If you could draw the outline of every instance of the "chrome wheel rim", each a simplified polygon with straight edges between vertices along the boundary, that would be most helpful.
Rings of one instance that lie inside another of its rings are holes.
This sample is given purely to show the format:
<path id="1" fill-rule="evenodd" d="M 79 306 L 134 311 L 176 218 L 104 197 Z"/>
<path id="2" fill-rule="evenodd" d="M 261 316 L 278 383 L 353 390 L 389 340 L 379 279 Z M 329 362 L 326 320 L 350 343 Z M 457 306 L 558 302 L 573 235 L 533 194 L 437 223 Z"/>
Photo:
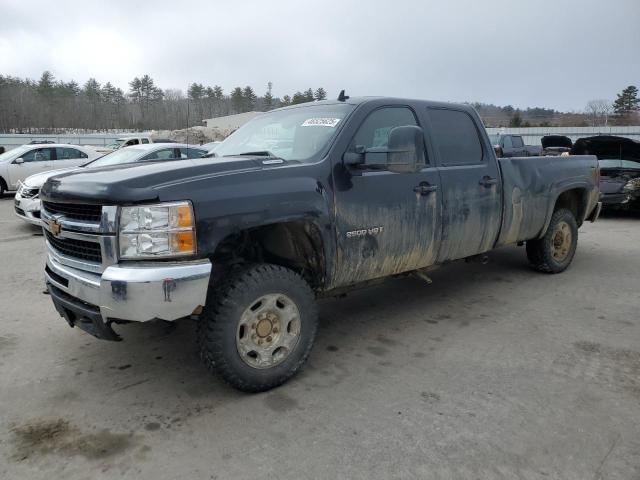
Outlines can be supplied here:
<path id="1" fill-rule="evenodd" d="M 553 257 L 556 261 L 561 262 L 565 260 L 569 254 L 571 248 L 572 236 L 571 230 L 569 224 L 565 222 L 560 222 L 555 226 L 552 238 L 552 253 Z"/>
<path id="2" fill-rule="evenodd" d="M 267 294 L 256 299 L 241 315 L 236 334 L 236 344 L 238 353 L 245 364 L 257 369 L 264 369 L 271 368 L 283 362 L 295 348 L 300 338 L 301 323 L 299 311 L 294 302 L 287 296 L 283 294 Z"/>

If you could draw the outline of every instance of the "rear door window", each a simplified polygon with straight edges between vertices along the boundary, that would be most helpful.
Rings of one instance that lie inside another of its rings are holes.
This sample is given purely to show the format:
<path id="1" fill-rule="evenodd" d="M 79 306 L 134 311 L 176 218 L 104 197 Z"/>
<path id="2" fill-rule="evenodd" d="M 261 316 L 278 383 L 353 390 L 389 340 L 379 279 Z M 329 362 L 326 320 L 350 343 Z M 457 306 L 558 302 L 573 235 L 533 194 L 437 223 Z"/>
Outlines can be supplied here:
<path id="1" fill-rule="evenodd" d="M 200 149 L 181 147 L 183 148 L 178 149 L 180 150 L 180 155 L 182 159 L 199 158 L 208 153 L 204 150 L 200 150 Z"/>
<path id="2" fill-rule="evenodd" d="M 466 112 L 444 109 L 427 109 L 431 125 L 433 141 L 437 148 L 442 164 L 446 166 L 479 164 L 483 162 L 483 151 L 480 137 L 473 119 Z"/>
<path id="3" fill-rule="evenodd" d="M 75 159 L 88 158 L 88 155 L 85 153 L 73 148 L 69 148 L 57 147 L 56 150 L 56 154 L 57 160 L 70 160 Z"/>
<path id="4" fill-rule="evenodd" d="M 524 144 L 522 137 L 518 136 L 513 136 L 512 139 L 512 143 L 514 148 L 521 148 L 525 145 Z"/>
<path id="5" fill-rule="evenodd" d="M 175 151 L 179 149 L 170 148 L 166 148 L 151 153 L 141 159 L 141 161 L 156 160 L 169 160 L 178 158 L 180 157 L 176 157 Z"/>

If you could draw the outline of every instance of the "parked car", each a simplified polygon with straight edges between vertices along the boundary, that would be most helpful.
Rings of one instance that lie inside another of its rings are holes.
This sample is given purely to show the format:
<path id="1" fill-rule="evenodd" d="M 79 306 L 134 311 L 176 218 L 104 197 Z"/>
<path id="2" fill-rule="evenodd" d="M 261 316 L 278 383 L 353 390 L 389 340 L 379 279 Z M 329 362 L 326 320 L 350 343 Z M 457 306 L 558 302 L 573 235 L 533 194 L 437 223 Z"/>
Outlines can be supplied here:
<path id="1" fill-rule="evenodd" d="M 97 147 L 98 151 L 108 153 L 112 151 L 131 146 L 136 145 L 148 144 L 153 143 L 176 143 L 172 141 L 167 139 L 158 139 L 154 141 L 151 136 L 134 136 L 132 137 L 125 137 L 116 139 L 115 141 L 102 147 Z"/>
<path id="2" fill-rule="evenodd" d="M 462 259 L 482 259 L 492 248 L 525 242 L 529 261 L 539 272 L 558 273 L 568 268 L 576 252 L 579 226 L 598 217 L 597 159 L 593 156 L 522 158 L 496 158 L 479 116 L 470 106 L 390 98 L 347 99 L 342 93 L 337 101 L 322 101 L 272 110 L 249 121 L 217 147 L 216 158 L 129 167 L 107 172 L 90 169 L 49 178 L 41 190 L 47 257 L 45 272 L 47 287 L 55 307 L 68 323 L 103 339 L 119 340 L 113 325 L 124 321 L 175 320 L 187 316 L 197 321 L 199 350 L 206 365 L 239 390 L 257 392 L 282 384 L 299 370 L 311 351 L 318 323 L 316 297 L 339 295 L 352 287 L 399 275 L 414 275 L 425 280 L 431 267 Z M 74 230 L 79 220 L 84 225 L 81 238 Z"/>
<path id="3" fill-rule="evenodd" d="M 30 145 L 24 145 L 8 151 L 0 155 L 0 196 L 7 191 L 13 191 L 17 190 L 21 181 L 34 174 L 62 168 L 75 167 L 100 157 L 105 154 L 97 152 L 93 147 L 64 144 L 46 144 L 46 146 Z"/>
<path id="4" fill-rule="evenodd" d="M 623 209 L 636 208 L 640 207 L 640 142 L 623 137 L 615 136 L 595 136 L 577 139 L 570 153 L 578 155 L 587 154 L 597 156 L 600 169 L 600 185 L 603 207 Z"/>
<path id="5" fill-rule="evenodd" d="M 573 145 L 572 141 L 569 137 L 561 135 L 548 135 L 541 138 L 541 144 L 543 149 L 542 154 L 546 156 L 550 155 L 553 156 L 565 154 L 570 152 Z"/>
<path id="6" fill-rule="evenodd" d="M 498 157 L 515 157 L 538 156 L 542 155 L 542 146 L 526 145 L 521 135 L 501 134 L 496 135 L 489 135 L 490 140 Z"/>
<path id="7" fill-rule="evenodd" d="M 151 162 L 182 159 L 198 158 L 204 155 L 207 151 L 198 147 L 182 144 L 165 144 L 156 143 L 152 144 L 140 145 L 116 151 L 78 167 L 49 171 L 30 176 L 22 183 L 15 196 L 15 213 L 21 219 L 34 225 L 40 225 L 41 209 L 41 204 L 39 195 L 40 189 L 46 180 L 63 172 L 118 165 L 140 162 Z"/>
<path id="8" fill-rule="evenodd" d="M 53 144 L 57 143 L 51 140 L 33 140 L 29 142 L 29 145 L 40 144 Z"/>

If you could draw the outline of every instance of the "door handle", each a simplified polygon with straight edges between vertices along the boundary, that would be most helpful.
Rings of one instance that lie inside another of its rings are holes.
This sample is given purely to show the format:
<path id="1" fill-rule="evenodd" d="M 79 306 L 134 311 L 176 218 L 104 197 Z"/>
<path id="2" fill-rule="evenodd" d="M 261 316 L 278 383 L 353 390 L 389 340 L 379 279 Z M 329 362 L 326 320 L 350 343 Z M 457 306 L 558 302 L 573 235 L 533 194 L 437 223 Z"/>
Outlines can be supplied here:
<path id="1" fill-rule="evenodd" d="M 414 186 L 413 191 L 421 195 L 428 195 L 428 194 L 436 191 L 438 186 L 425 184 L 421 184 L 415 187 Z"/>
<path id="2" fill-rule="evenodd" d="M 479 182 L 480 185 L 489 188 L 497 184 L 497 179 L 488 176 L 484 176 Z"/>

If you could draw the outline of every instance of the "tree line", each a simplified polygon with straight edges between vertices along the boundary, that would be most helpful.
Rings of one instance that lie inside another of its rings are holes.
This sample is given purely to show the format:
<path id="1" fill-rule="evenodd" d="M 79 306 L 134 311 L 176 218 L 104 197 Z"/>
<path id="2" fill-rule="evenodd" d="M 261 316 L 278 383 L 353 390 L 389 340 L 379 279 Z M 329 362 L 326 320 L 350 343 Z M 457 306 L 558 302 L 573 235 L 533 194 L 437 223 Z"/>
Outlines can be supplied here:
<path id="1" fill-rule="evenodd" d="M 616 100 L 612 101 L 605 99 L 596 99 L 588 101 L 583 112 L 560 112 L 552 109 L 538 108 L 519 109 L 509 105 L 502 107 L 490 104 L 472 103 L 482 118 L 486 126 L 491 127 L 544 127 L 563 126 L 594 127 L 618 125 L 640 125 L 640 100 L 638 96 L 638 88 L 632 85 L 625 88 L 616 95 Z"/>
<path id="2" fill-rule="evenodd" d="M 202 119 L 257 110 L 264 111 L 283 106 L 326 99 L 328 95 L 323 87 L 301 91 L 279 98 L 272 94 L 273 84 L 269 82 L 264 94 L 258 95 L 251 86 L 233 88 L 228 94 L 218 85 L 208 86 L 198 83 L 189 84 L 186 94 L 180 89 L 163 89 L 157 86 L 151 75 L 145 74 L 130 81 L 126 92 L 109 82 L 102 84 L 92 77 L 82 85 L 74 81 L 56 80 L 51 71 L 45 71 L 38 80 L 0 75 L 0 132 L 32 132 L 43 133 L 69 130 L 96 131 L 118 129 L 141 130 L 181 129 L 189 126 L 202 125 Z"/>
<path id="3" fill-rule="evenodd" d="M 173 130 L 201 124 L 203 119 L 251 111 L 265 111 L 283 106 L 327 99 L 327 93 L 324 88 L 300 90 L 280 98 L 272 95 L 273 84 L 269 81 L 263 94 L 259 94 L 250 86 L 237 86 L 226 93 L 220 85 L 206 85 L 194 82 L 188 86 L 186 93 L 179 89 L 163 89 L 157 86 L 153 78 L 147 74 L 131 79 L 127 92 L 109 82 L 102 84 L 92 77 L 82 85 L 74 81 L 57 80 L 50 71 L 44 71 L 38 80 L 0 75 L 0 132 L 24 132 L 45 133 L 71 130 L 96 131 L 119 129 L 136 130 Z M 561 112 L 551 109 L 537 107 L 524 109 L 480 103 L 472 103 L 488 127 L 523 127 L 632 125 L 640 123 L 638 89 L 632 84 L 621 91 L 614 102 L 598 99 L 589 101 L 583 112 Z"/>

